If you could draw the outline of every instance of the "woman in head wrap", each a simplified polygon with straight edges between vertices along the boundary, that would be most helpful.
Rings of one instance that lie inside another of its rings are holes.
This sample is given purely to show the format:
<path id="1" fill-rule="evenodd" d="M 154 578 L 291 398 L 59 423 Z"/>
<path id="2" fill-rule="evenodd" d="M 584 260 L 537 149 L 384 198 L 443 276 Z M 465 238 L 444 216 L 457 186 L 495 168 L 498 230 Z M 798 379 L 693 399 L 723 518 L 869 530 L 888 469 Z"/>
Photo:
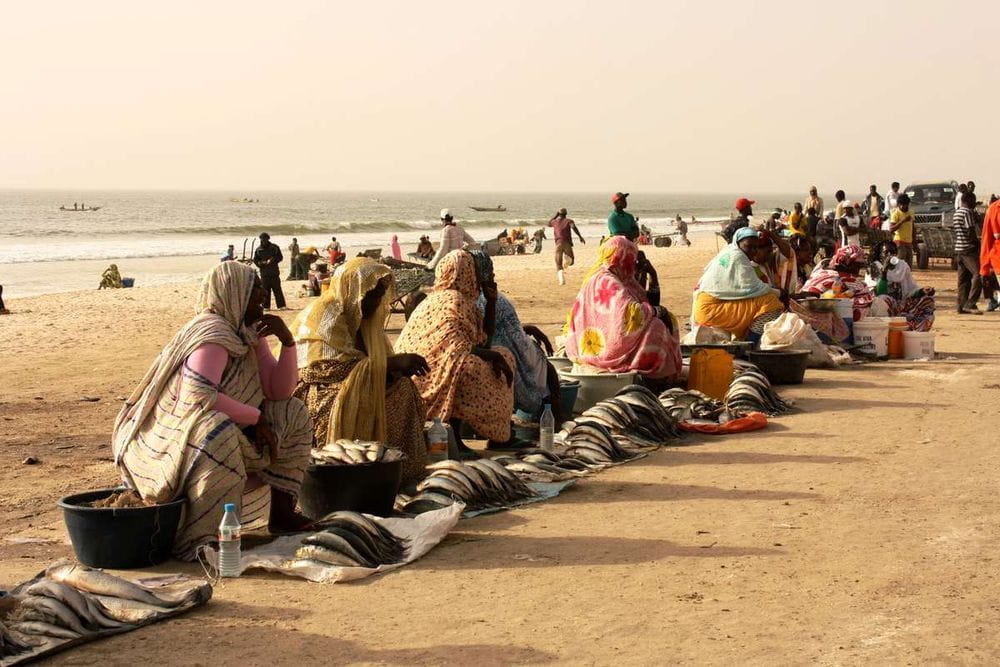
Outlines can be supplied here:
<path id="1" fill-rule="evenodd" d="M 513 388 L 515 408 L 536 417 L 542 412 L 543 402 L 551 402 L 555 423 L 560 424 L 563 418 L 559 399 L 551 400 L 551 396 L 560 397 L 558 375 L 548 362 L 545 355 L 552 352 L 551 345 L 544 333 L 534 326 L 522 326 L 514 306 L 504 295 L 497 292 L 492 258 L 478 250 L 471 253 L 476 263 L 477 274 L 481 290 L 477 304 L 487 323 L 491 317 L 487 310 L 488 296 L 495 298 L 494 327 L 493 334 L 485 346 L 499 345 L 511 352 L 515 361 Z M 544 352 L 543 345 L 548 349 Z"/>
<path id="2" fill-rule="evenodd" d="M 401 249 L 398 239 L 398 235 L 393 234 L 390 244 L 390 247 L 393 258 L 397 260 L 402 260 L 402 256 Z"/>
<path id="3" fill-rule="evenodd" d="M 935 288 L 920 288 L 913 278 L 911 270 L 906 261 L 898 258 L 898 245 L 892 241 L 885 241 L 875 246 L 865 279 L 866 285 L 875 292 L 874 307 L 878 301 L 884 302 L 888 315 L 906 317 L 909 330 L 928 331 L 932 327 L 935 316 Z"/>
<path id="4" fill-rule="evenodd" d="M 820 295 L 829 290 L 840 291 L 850 291 L 854 300 L 854 321 L 860 320 L 868 314 L 873 302 L 873 294 L 859 274 L 865 266 L 865 255 L 863 249 L 855 244 L 838 248 L 829 263 L 829 268 L 824 268 L 822 264 L 817 266 L 803 287 L 804 292 Z"/>
<path id="5" fill-rule="evenodd" d="M 651 380 L 674 378 L 681 369 L 681 357 L 676 322 L 665 309 L 650 302 L 649 296 L 636 280 L 638 253 L 636 246 L 624 236 L 613 236 L 605 241 L 600 248 L 597 262 L 585 280 L 576 298 L 567 322 L 566 354 L 576 363 L 611 373 L 636 372 Z"/>
<path id="6" fill-rule="evenodd" d="M 294 338 L 278 316 L 263 314 L 264 290 L 254 268 L 234 261 L 217 265 L 202 281 L 195 316 L 168 342 L 117 416 L 112 440 L 115 458 L 125 482 L 147 502 L 162 503 L 181 497 L 187 500 L 174 548 L 176 557 L 192 560 L 201 545 L 214 541 L 225 503 L 236 503 L 244 527 L 266 518 L 272 533 L 306 529 L 308 522 L 295 512 L 296 497 L 310 456 L 312 425 L 303 403 L 291 397 L 296 381 Z M 281 342 L 281 355 L 275 361 L 266 340 L 273 336 Z"/>
<path id="7" fill-rule="evenodd" d="M 424 356 L 430 368 L 428 375 L 414 378 L 430 416 L 451 422 L 460 449 L 466 457 L 476 457 L 475 453 L 460 442 L 461 427 L 465 422 L 496 446 L 510 439 L 510 420 L 513 410 L 513 391 L 511 385 L 515 363 L 509 351 L 503 348 L 485 348 L 489 334 L 484 328 L 484 317 L 476 305 L 480 290 L 472 256 L 464 250 L 454 250 L 445 255 L 436 266 L 434 290 L 413 311 L 395 345 L 396 353 L 412 353 Z"/>
<path id="8" fill-rule="evenodd" d="M 123 283 L 119 270 L 116 264 L 111 264 L 102 274 L 102 278 L 100 283 L 98 289 L 112 289 L 123 288 Z"/>
<path id="9" fill-rule="evenodd" d="M 784 310 L 781 298 L 781 291 L 761 279 L 751 260 L 757 256 L 760 243 L 760 232 L 745 226 L 735 232 L 732 243 L 728 244 L 707 265 L 699 282 L 693 310 L 692 319 L 695 325 L 715 327 L 729 332 L 739 339 L 745 339 L 749 331 L 761 335 L 764 324 L 777 318 Z"/>
<path id="10" fill-rule="evenodd" d="M 298 316 L 292 326 L 298 350 L 299 382 L 294 393 L 307 404 L 313 422 L 316 442 L 321 445 L 342 439 L 380 442 L 404 452 L 403 473 L 405 483 L 421 478 L 426 462 L 426 447 L 423 430 L 426 414 L 418 392 L 410 377 L 426 373 L 428 369 L 424 358 L 414 354 L 394 355 L 384 329 L 395 292 L 395 284 L 389 267 L 362 256 L 349 261 L 333 275 L 329 289 Z"/>

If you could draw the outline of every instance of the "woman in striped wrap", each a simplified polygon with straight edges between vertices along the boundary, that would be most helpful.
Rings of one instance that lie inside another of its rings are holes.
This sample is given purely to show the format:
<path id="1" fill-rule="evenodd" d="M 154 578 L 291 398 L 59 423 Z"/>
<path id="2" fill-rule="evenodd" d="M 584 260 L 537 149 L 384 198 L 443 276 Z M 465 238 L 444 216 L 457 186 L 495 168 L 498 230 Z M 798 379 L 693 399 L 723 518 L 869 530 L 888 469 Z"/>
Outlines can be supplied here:
<path id="1" fill-rule="evenodd" d="M 308 412 L 300 400 L 290 398 L 297 379 L 294 342 L 289 330 L 277 316 L 263 314 L 264 291 L 254 269 L 238 262 L 223 262 L 204 278 L 197 302 L 196 315 L 168 342 L 118 415 L 113 436 L 115 460 L 126 484 L 148 502 L 165 502 L 181 497 L 188 499 L 174 549 L 177 558 L 194 559 L 200 546 L 214 541 L 225 503 L 237 503 L 244 526 L 262 519 L 269 502 L 268 526 L 272 533 L 304 529 L 308 522 L 295 511 L 296 498 L 310 455 L 312 427 Z M 265 339 L 272 334 L 282 342 L 281 355 L 275 361 Z"/>

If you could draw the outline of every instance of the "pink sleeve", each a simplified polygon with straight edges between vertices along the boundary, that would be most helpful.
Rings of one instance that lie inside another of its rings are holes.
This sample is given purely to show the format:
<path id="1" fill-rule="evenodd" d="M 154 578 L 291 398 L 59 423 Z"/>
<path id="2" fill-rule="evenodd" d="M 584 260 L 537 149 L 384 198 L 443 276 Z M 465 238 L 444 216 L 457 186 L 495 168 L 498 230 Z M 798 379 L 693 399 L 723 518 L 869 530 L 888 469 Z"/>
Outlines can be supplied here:
<path id="1" fill-rule="evenodd" d="M 291 397 L 298 380 L 296 350 L 294 346 L 286 347 L 282 345 L 279 359 L 275 360 L 265 339 L 261 339 L 257 347 L 257 355 L 262 385 L 267 400 L 285 400 Z"/>
<path id="2" fill-rule="evenodd" d="M 228 362 L 228 352 L 222 346 L 215 344 L 206 344 L 199 347 L 188 357 L 186 364 L 189 369 L 203 376 L 214 385 L 218 385 Z M 260 412 L 257 408 L 235 400 L 220 391 L 217 395 L 215 403 L 212 407 L 224 413 L 237 423 L 245 425 L 256 424 L 259 419 Z"/>

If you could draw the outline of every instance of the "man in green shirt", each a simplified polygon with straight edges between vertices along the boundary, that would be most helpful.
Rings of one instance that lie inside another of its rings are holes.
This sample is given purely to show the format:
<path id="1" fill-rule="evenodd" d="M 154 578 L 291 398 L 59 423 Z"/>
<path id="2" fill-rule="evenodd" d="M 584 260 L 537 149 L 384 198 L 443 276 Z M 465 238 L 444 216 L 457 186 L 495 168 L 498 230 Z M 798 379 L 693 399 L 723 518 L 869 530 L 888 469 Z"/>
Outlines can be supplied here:
<path id="1" fill-rule="evenodd" d="M 640 231 L 635 217 L 626 211 L 628 193 L 617 192 L 613 195 L 612 200 L 615 210 L 610 213 L 608 220 L 608 229 L 611 236 L 621 235 L 634 242 L 639 237 Z"/>

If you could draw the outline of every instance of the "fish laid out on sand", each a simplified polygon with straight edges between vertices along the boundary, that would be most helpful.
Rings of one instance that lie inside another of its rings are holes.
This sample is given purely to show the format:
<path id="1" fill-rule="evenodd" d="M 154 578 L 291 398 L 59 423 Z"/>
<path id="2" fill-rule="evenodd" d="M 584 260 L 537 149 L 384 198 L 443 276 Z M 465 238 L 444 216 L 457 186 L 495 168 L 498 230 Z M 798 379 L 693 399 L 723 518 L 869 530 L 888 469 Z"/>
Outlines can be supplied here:
<path id="1" fill-rule="evenodd" d="M 417 495 L 402 504 L 401 511 L 410 514 L 416 514 L 448 506 L 457 500 L 464 502 L 470 510 L 507 506 L 517 501 L 536 496 L 535 492 L 515 474 L 499 463 L 489 458 L 474 461 L 462 462 L 451 460 L 440 461 L 426 467 L 431 473 L 417 485 Z"/>
<path id="2" fill-rule="evenodd" d="M 401 459 L 403 455 L 400 450 L 390 448 L 378 442 L 372 442 L 341 440 L 333 442 L 312 450 L 312 460 L 314 464 L 350 465 L 377 462 L 391 462 Z"/>
<path id="3" fill-rule="evenodd" d="M 32 649 L 32 645 L 22 641 L 15 637 L 3 622 L 0 622 L 0 658 L 13 657 L 21 654 Z"/>
<path id="4" fill-rule="evenodd" d="M 326 516 L 317 522 L 323 529 L 307 536 L 301 540 L 301 546 L 295 551 L 295 559 L 289 562 L 289 566 L 308 565 L 375 568 L 379 566 L 400 563 L 406 559 L 409 547 L 408 543 L 368 517 L 356 512 L 340 511 Z"/>
<path id="5" fill-rule="evenodd" d="M 788 412 L 793 408 L 790 403 L 782 399 L 772 387 L 766 375 L 753 364 L 737 361 L 735 365 L 735 375 L 724 400 L 727 409 L 730 413 L 741 416 L 751 412 L 762 412 L 771 416 Z"/>

